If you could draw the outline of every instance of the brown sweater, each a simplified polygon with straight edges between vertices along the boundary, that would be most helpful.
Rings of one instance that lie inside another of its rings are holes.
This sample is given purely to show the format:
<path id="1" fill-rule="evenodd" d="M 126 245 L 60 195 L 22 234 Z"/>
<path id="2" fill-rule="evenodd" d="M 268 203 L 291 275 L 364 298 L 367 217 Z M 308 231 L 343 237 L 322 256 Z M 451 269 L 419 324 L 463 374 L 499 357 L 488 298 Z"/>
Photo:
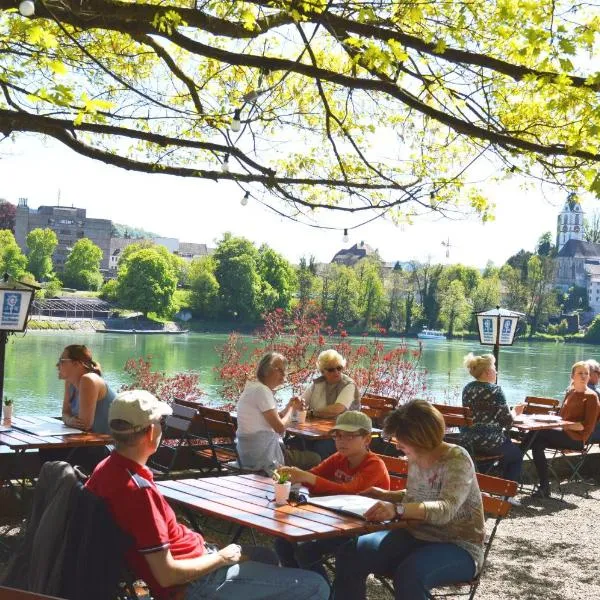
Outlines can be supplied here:
<path id="1" fill-rule="evenodd" d="M 597 423 L 600 409 L 599 405 L 598 396 L 591 389 L 584 392 L 572 391 L 568 393 L 562 406 L 560 411 L 560 415 L 565 421 L 579 422 L 583 424 L 584 428 L 580 431 L 568 430 L 564 432 L 572 439 L 585 442 L 593 431 Z"/>

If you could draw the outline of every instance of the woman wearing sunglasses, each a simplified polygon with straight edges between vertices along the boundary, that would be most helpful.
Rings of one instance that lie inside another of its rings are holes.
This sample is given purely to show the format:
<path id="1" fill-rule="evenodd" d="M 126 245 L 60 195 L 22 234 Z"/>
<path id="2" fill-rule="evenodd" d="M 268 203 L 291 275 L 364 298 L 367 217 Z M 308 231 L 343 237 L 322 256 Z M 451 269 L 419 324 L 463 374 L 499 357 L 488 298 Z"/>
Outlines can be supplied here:
<path id="1" fill-rule="evenodd" d="M 321 374 L 305 391 L 302 397 L 304 403 L 315 417 L 334 418 L 346 410 L 360 410 L 360 395 L 357 387 L 353 380 L 343 372 L 347 361 L 333 348 L 320 353 L 317 360 L 317 368 Z"/>
<path id="2" fill-rule="evenodd" d="M 277 472 L 289 474 L 292 484 L 305 484 L 313 495 L 357 494 L 373 487 L 389 490 L 390 478 L 384 462 L 368 449 L 371 441 L 372 423 L 368 416 L 358 411 L 346 411 L 339 416 L 331 432 L 337 452 L 307 472 L 294 467 L 280 467 Z M 274 546 L 282 566 L 309 569 L 318 573 L 328 580 L 322 561 L 323 557 L 334 552 L 348 540 L 344 537 L 339 537 L 295 544 L 284 539 L 276 538 Z"/>

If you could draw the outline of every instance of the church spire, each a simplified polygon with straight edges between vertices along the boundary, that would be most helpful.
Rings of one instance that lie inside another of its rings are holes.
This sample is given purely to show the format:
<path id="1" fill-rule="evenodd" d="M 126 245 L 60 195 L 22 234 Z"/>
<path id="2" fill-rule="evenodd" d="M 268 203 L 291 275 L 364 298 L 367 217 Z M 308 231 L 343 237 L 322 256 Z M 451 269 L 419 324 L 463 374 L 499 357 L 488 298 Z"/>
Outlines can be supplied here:
<path id="1" fill-rule="evenodd" d="M 584 225 L 583 220 L 584 214 L 582 210 L 580 202 L 576 194 L 572 191 L 568 196 L 562 211 L 558 216 L 557 227 L 557 250 L 560 251 L 565 244 L 571 239 L 580 240 L 584 240 Z"/>

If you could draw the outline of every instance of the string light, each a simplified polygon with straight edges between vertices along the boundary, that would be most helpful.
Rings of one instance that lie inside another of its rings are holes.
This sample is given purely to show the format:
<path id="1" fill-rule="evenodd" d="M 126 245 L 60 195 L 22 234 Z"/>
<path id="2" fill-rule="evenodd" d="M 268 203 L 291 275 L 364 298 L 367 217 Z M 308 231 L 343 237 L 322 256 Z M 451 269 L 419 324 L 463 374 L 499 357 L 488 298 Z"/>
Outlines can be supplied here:
<path id="1" fill-rule="evenodd" d="M 35 4 L 33 0 L 23 0 L 19 5 L 19 11 L 22 16 L 27 17 L 32 17 L 35 13 Z"/>
<path id="2" fill-rule="evenodd" d="M 231 125 L 231 131 L 235 132 L 239 132 L 241 128 L 241 121 L 240 119 L 241 109 L 235 109 L 233 119 Z"/>
<path id="3" fill-rule="evenodd" d="M 241 200 L 241 204 L 242 206 L 246 206 L 248 203 L 250 195 L 250 192 L 247 191 Z"/>
<path id="4" fill-rule="evenodd" d="M 344 231 L 343 238 L 342 238 L 344 243 L 348 243 L 349 241 L 348 229 L 344 229 Z"/>
<path id="5" fill-rule="evenodd" d="M 229 171 L 229 155 L 227 152 L 224 157 L 223 164 L 222 162 L 221 169 L 223 173 L 228 173 Z"/>

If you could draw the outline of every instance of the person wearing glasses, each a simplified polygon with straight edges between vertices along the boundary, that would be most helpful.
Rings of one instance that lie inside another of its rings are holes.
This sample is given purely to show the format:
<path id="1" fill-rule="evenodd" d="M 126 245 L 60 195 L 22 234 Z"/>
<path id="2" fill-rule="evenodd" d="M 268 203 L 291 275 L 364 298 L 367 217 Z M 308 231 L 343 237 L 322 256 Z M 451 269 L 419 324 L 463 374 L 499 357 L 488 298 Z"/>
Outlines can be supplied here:
<path id="1" fill-rule="evenodd" d="M 313 416 L 324 418 L 334 418 L 346 410 L 360 410 L 360 394 L 354 381 L 343 372 L 347 362 L 335 349 L 329 349 L 320 353 L 317 359 L 317 368 L 321 375 L 312 382 L 302 395 L 302 399 L 306 407 L 311 411 Z"/>
<path id="2" fill-rule="evenodd" d="M 363 493 L 378 500 L 365 514 L 366 520 L 378 522 L 406 520 L 406 527 L 382 531 L 361 536 L 346 543 L 336 554 L 336 571 L 333 593 L 334 600 L 364 600 L 366 596 L 366 581 L 369 574 L 393 575 L 394 593 L 396 600 L 427 600 L 431 588 L 471 580 L 481 568 L 484 554 L 483 545 L 485 534 L 483 504 L 472 459 L 464 448 L 444 442 L 445 426 L 443 415 L 426 400 L 412 400 L 389 414 L 384 423 L 384 434 L 394 439 L 397 446 L 406 456 L 408 463 L 406 490 L 394 491 L 372 488 Z"/>
<path id="3" fill-rule="evenodd" d="M 256 372 L 256 380 L 247 382 L 237 404 L 237 429 L 236 444 L 242 467 L 246 469 L 271 473 L 282 464 L 299 466 L 303 468 L 310 468 L 319 462 L 320 458 L 315 452 L 299 449 L 288 449 L 283 446 L 281 438 L 290 422 L 294 408 L 301 408 L 301 401 L 297 398 L 292 398 L 280 412 L 273 392 L 285 382 L 287 363 L 286 357 L 276 352 L 268 352 L 259 361 Z"/>
<path id="4" fill-rule="evenodd" d="M 65 387 L 62 411 L 62 419 L 66 425 L 86 431 L 108 434 L 110 430 L 108 422 L 108 414 L 110 406 L 116 395 L 101 376 L 101 369 L 99 363 L 93 359 L 91 351 L 84 345 L 70 345 L 65 347 L 57 363 L 58 377 L 65 382 Z"/>
<path id="5" fill-rule="evenodd" d="M 368 416 L 358 411 L 347 411 L 339 415 L 331 432 L 337 451 L 327 459 L 308 471 L 293 467 L 280 467 L 277 472 L 289 474 L 292 484 L 305 484 L 313 495 L 358 494 L 373 486 L 387 490 L 390 488 L 390 478 L 384 461 L 369 450 L 371 440 L 372 422 Z M 333 553 L 348 540 L 342 537 L 312 541 L 295 544 L 281 538 L 275 538 L 274 547 L 279 557 L 281 565 L 287 567 L 298 567 L 311 570 L 320 574 L 330 583 L 321 560 L 325 555 Z"/>
<path id="6" fill-rule="evenodd" d="M 320 353 L 317 359 L 317 368 L 320 374 L 303 393 L 301 400 L 303 407 L 307 408 L 311 416 L 319 418 L 334 418 L 347 410 L 360 410 L 360 394 L 358 388 L 353 380 L 343 372 L 346 365 L 346 359 L 334 349 L 329 349 Z M 311 441 L 303 440 L 302 442 L 305 447 L 319 454 L 322 460 L 332 455 L 336 449 L 332 440 L 317 440 Z M 290 442 L 293 446 L 295 441 Z"/>
<path id="7" fill-rule="evenodd" d="M 118 394 L 110 408 L 109 421 L 116 448 L 109 457 L 99 464 L 86 484 L 86 489 L 105 501 L 117 525 L 130 537 L 132 542 L 126 552 L 125 558 L 129 568 L 136 578 L 142 578 L 148 585 L 153 598 L 157 600 L 195 600 L 206 599 L 257 600 L 284 597 L 289 600 L 327 600 L 329 593 L 328 586 L 316 574 L 306 571 L 278 567 L 275 554 L 268 549 L 251 546 L 242 548 L 236 544 L 230 544 L 220 549 L 205 543 L 203 536 L 178 522 L 176 515 L 154 482 L 152 473 L 146 465 L 150 456 L 156 452 L 161 440 L 161 417 L 172 414 L 172 408 L 145 390 L 129 390 Z"/>

